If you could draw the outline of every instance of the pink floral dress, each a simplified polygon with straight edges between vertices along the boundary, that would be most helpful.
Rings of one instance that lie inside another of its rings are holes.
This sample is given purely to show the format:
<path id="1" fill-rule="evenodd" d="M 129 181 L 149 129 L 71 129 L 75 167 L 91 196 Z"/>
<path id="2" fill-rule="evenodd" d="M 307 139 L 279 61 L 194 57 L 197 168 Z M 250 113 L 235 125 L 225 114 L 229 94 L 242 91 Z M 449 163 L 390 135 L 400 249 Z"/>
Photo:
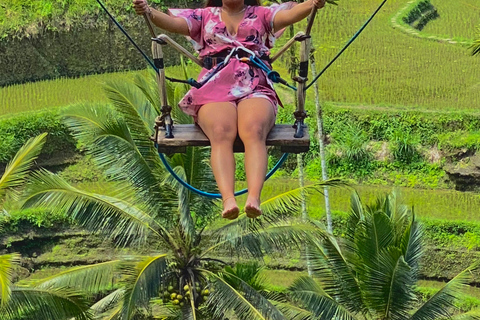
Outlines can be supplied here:
<path id="1" fill-rule="evenodd" d="M 200 58 L 231 50 L 237 47 L 244 47 L 254 52 L 259 56 L 269 55 L 276 39 L 282 34 L 284 30 L 274 33 L 273 28 L 273 21 L 276 13 L 282 10 L 289 9 L 294 6 L 294 1 L 265 7 L 261 6 L 247 6 L 242 20 L 239 24 L 237 34 L 233 35 L 228 32 L 225 23 L 221 20 L 221 7 L 211 7 L 195 9 L 169 9 L 171 15 L 184 18 L 188 24 L 189 32 L 189 39 L 199 54 Z M 238 61 L 234 54 L 225 67 L 211 77 L 200 89 L 192 88 L 179 103 L 180 108 L 186 113 L 196 118 L 199 108 L 205 104 L 215 102 L 231 102 L 235 104 L 244 99 L 255 97 L 262 97 L 271 101 L 276 113 L 279 100 L 273 88 L 273 84 L 262 70 L 247 63 Z M 203 68 L 198 78 L 199 83 L 208 77 L 215 68 L 209 70 Z"/>

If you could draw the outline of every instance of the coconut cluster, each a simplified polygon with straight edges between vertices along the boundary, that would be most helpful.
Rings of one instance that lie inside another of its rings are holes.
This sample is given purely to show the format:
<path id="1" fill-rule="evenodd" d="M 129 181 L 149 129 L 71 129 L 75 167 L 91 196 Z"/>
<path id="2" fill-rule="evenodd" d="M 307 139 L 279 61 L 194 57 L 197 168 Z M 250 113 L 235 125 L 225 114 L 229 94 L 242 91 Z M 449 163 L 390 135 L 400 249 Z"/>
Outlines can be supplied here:
<path id="1" fill-rule="evenodd" d="M 195 292 L 189 285 L 185 285 L 182 290 L 177 290 L 174 286 L 170 285 L 162 290 L 160 295 L 164 298 L 159 300 L 162 303 L 170 303 L 174 305 L 184 306 L 188 301 L 190 299 L 190 295 L 196 292 L 195 301 L 197 298 L 200 303 L 206 300 L 210 293 L 209 289 L 205 287 L 202 290 L 198 281 L 195 285 Z"/>

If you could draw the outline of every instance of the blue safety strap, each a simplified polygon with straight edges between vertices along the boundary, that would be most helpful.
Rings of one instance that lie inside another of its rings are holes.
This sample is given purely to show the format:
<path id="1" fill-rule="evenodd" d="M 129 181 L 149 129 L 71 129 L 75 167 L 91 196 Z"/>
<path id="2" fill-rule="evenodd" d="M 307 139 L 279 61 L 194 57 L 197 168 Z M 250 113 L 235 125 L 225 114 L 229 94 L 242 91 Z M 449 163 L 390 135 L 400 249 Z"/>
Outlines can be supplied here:
<path id="1" fill-rule="evenodd" d="M 275 83 L 280 83 L 296 91 L 298 89 L 290 84 L 280 77 L 279 73 L 271 69 L 264 63 L 262 59 L 261 59 L 255 55 L 251 55 L 249 58 L 250 62 L 262 70 L 267 74 L 267 77 Z"/>

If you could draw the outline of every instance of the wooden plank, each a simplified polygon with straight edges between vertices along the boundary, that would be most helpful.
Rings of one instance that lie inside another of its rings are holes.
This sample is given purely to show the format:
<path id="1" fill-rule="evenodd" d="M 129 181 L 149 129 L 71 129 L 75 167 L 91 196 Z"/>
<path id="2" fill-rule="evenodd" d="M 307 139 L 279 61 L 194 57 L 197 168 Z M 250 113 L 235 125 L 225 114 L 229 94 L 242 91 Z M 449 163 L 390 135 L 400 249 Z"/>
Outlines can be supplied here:
<path id="1" fill-rule="evenodd" d="M 209 146 L 210 144 L 209 140 L 198 126 L 191 124 L 186 125 L 175 125 L 173 129 L 174 138 L 166 139 L 163 130 L 159 131 L 157 142 L 160 153 L 170 149 L 171 148 L 171 153 L 181 152 L 182 147 L 197 146 Z M 310 143 L 309 139 L 308 128 L 304 130 L 305 135 L 301 138 L 294 138 L 295 129 L 291 125 L 279 124 L 273 127 L 268 136 L 266 142 L 267 146 L 272 146 L 281 147 L 282 152 L 296 153 L 308 151 Z M 238 137 L 234 144 L 234 152 L 244 152 L 243 144 Z"/>

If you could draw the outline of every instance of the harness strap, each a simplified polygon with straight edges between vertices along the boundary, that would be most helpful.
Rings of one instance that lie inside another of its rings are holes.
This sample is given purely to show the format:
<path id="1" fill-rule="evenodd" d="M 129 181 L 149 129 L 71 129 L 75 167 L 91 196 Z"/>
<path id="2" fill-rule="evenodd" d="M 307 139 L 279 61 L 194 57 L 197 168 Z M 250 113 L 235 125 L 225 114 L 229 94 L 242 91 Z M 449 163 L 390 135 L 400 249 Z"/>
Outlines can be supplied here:
<path id="1" fill-rule="evenodd" d="M 262 70 L 267 74 L 267 78 L 274 82 L 275 83 L 279 83 L 284 85 L 296 91 L 298 89 L 297 88 L 291 85 L 285 80 L 281 78 L 280 74 L 276 71 L 273 70 L 268 66 L 264 63 L 264 61 L 255 55 L 253 55 L 248 58 L 240 58 L 239 60 L 242 62 L 251 63 L 258 68 Z"/>

